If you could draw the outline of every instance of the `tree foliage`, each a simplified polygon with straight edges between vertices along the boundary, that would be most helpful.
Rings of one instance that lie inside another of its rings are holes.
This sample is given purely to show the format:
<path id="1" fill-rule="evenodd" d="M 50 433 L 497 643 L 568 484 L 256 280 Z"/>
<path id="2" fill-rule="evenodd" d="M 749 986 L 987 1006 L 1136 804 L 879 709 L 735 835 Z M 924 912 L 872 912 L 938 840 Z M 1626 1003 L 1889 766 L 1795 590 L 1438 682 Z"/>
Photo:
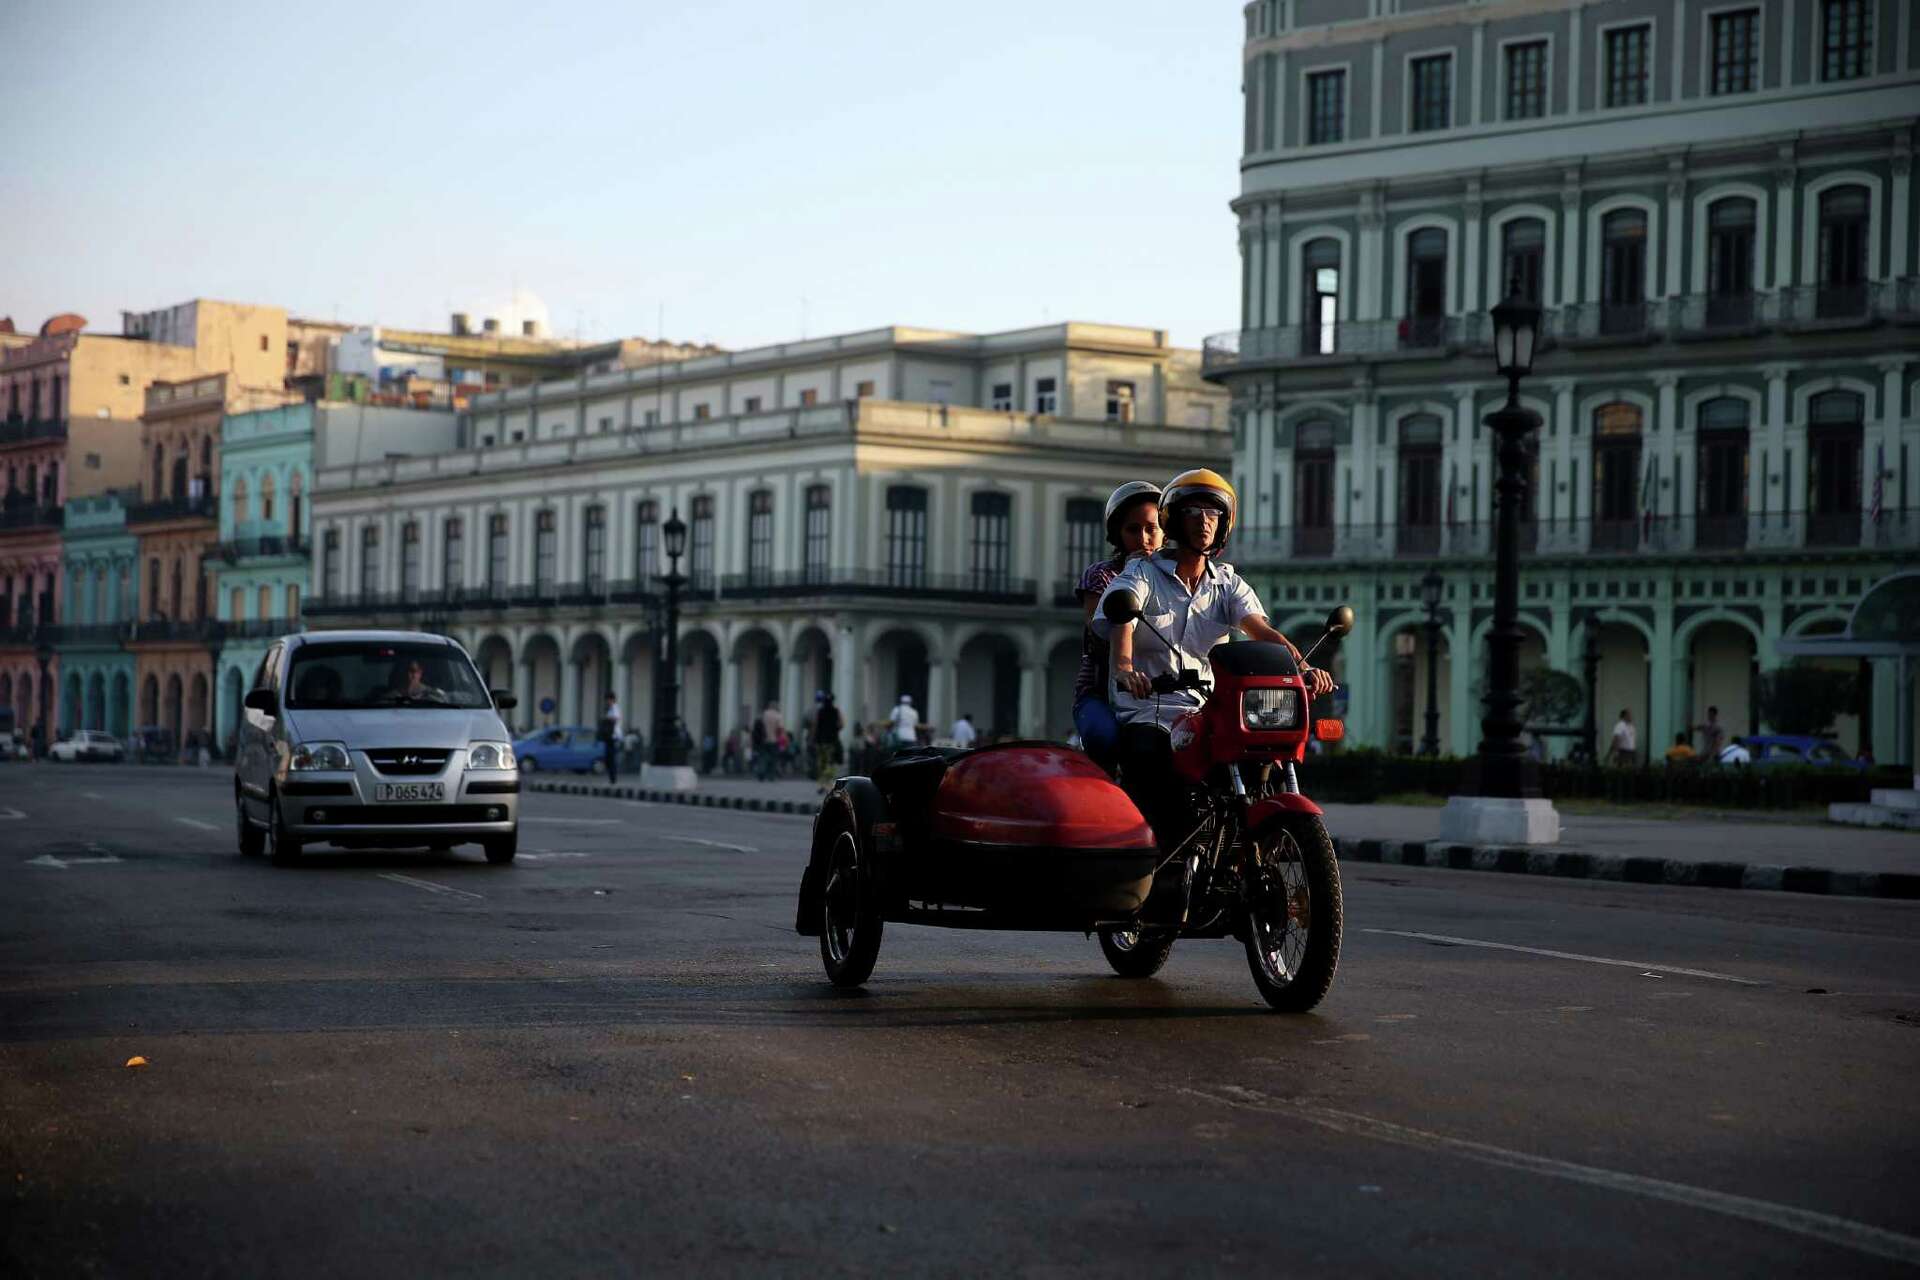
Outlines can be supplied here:
<path id="1" fill-rule="evenodd" d="M 1523 717 L 1527 723 L 1549 727 L 1572 726 L 1583 719 L 1585 702 L 1583 687 L 1578 679 L 1566 673 L 1542 667 L 1522 673 L 1519 692 L 1523 700 Z"/>
<path id="2" fill-rule="evenodd" d="M 1761 677 L 1759 697 L 1761 716 L 1776 732 L 1786 734 L 1824 735 L 1830 733 L 1836 716 L 1854 711 L 1858 701 L 1858 682 L 1854 673 L 1797 663 L 1776 670 Z"/>

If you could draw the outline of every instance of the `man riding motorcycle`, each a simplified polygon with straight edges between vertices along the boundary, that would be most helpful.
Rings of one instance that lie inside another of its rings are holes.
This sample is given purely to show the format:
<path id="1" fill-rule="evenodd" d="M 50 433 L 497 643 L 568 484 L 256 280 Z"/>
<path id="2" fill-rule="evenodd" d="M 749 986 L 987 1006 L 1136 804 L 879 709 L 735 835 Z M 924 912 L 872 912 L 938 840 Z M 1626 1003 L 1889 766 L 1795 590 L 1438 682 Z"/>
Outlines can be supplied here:
<path id="1" fill-rule="evenodd" d="M 1125 785 L 1165 847 L 1186 836 L 1180 789 L 1173 783 L 1171 728 L 1179 717 L 1203 705 L 1212 687 L 1209 650 L 1236 628 L 1251 638 L 1285 645 L 1300 663 L 1300 651 L 1269 622 L 1258 596 L 1231 566 L 1219 560 L 1233 527 L 1237 503 L 1231 482 L 1208 468 L 1183 471 L 1165 486 L 1160 504 L 1168 545 L 1153 555 L 1132 561 L 1110 585 L 1094 615 L 1096 631 L 1105 630 L 1109 638 L 1114 712 L 1120 723 L 1119 753 Z M 1118 591 L 1129 595 L 1140 617 L 1154 629 L 1106 622 L 1104 601 Z M 1152 678 L 1184 669 L 1201 672 L 1202 688 L 1155 693 Z M 1334 684 L 1328 672 L 1302 667 L 1312 697 L 1330 693 Z"/>

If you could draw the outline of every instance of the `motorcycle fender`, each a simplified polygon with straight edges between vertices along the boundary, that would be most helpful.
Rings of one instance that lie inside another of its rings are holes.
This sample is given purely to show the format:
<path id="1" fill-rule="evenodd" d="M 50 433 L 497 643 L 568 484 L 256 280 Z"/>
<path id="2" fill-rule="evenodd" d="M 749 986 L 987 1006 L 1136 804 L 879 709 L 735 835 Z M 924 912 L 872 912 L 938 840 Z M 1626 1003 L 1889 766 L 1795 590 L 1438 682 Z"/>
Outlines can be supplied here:
<path id="1" fill-rule="evenodd" d="M 1283 793 L 1260 800 L 1253 804 L 1248 811 L 1247 826 L 1249 830 L 1257 830 L 1272 818 L 1289 814 L 1303 814 L 1318 817 L 1323 816 L 1323 809 L 1304 795 L 1289 793 Z"/>
<path id="2" fill-rule="evenodd" d="M 796 912 L 796 932 L 805 936 L 818 936 L 820 931 L 821 894 L 825 881 L 824 860 L 829 843 L 823 838 L 829 822 L 851 819 L 863 852 L 884 857 L 889 850 L 882 850 L 876 841 L 876 827 L 891 829 L 893 824 L 884 798 L 876 786 L 865 776 L 848 776 L 838 780 L 816 815 L 808 865 L 803 872 Z M 869 892 L 878 888 L 870 883 Z"/>

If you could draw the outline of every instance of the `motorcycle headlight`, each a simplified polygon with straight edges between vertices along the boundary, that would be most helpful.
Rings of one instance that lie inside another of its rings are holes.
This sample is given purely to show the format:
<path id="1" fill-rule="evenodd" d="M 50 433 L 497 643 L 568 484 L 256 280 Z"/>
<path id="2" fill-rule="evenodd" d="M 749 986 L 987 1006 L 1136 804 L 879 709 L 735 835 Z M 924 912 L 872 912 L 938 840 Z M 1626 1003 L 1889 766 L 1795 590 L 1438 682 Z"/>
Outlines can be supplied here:
<path id="1" fill-rule="evenodd" d="M 334 742 L 314 742 L 301 744 L 293 748 L 289 767 L 296 771 L 348 771 L 351 767 L 347 749 L 344 743 Z"/>
<path id="2" fill-rule="evenodd" d="M 1289 688 L 1247 690 L 1243 695 L 1242 705 L 1244 726 L 1249 730 L 1260 731 L 1289 730 L 1299 727 L 1300 709 L 1300 691 Z"/>
<path id="3" fill-rule="evenodd" d="M 511 744 L 504 742 L 485 741 L 470 743 L 468 768 L 478 770 L 513 770 L 517 768 L 517 762 Z"/>

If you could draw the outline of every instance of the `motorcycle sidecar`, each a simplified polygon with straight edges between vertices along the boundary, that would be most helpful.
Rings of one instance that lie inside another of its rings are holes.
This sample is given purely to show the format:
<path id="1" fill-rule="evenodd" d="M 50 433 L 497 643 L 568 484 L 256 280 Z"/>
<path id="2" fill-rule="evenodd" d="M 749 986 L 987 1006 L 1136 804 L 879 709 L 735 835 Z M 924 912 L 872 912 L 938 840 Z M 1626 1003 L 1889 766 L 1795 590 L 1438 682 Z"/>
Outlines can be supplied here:
<path id="1" fill-rule="evenodd" d="M 799 893 L 796 930 L 820 938 L 823 962 L 836 985 L 858 985 L 870 974 L 885 921 L 972 928 L 1088 931 L 1098 926 L 1130 923 L 1147 897 L 1160 856 L 1151 829 L 1128 796 L 1082 753 L 1051 743 L 1013 743 L 972 751 L 904 752 L 864 777 L 842 777 L 827 796 L 816 819 L 810 858 Z"/>

